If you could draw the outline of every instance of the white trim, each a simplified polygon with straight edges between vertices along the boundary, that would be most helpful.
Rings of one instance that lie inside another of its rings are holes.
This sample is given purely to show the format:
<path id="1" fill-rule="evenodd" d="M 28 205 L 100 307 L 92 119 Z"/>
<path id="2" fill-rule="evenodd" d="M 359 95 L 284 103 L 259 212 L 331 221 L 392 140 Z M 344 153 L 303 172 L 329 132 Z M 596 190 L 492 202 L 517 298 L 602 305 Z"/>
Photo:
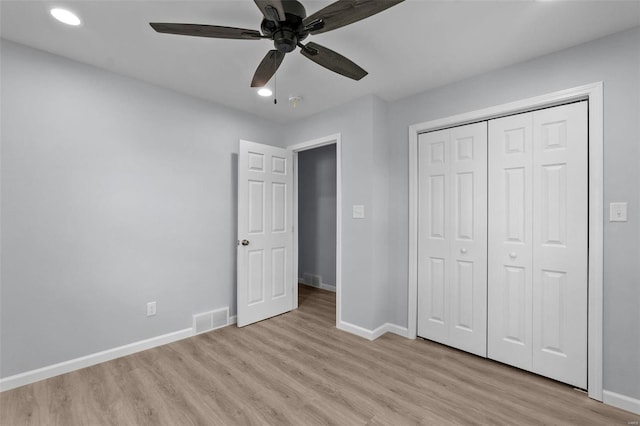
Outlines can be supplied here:
<path id="1" fill-rule="evenodd" d="M 298 275 L 299 252 L 298 229 L 298 185 L 298 157 L 297 152 L 292 151 L 293 171 L 293 274 L 294 280 Z M 292 294 L 293 300 L 293 310 L 298 309 L 298 283 L 294 281 Z"/>
<path id="2" fill-rule="evenodd" d="M 603 401 L 603 336 L 604 248 L 604 167 L 603 163 L 604 153 L 604 125 L 603 84 L 601 82 L 585 87 L 589 101 L 589 225 L 588 280 L 589 284 L 588 329 L 588 392 L 590 398 Z"/>
<path id="3" fill-rule="evenodd" d="M 298 153 L 304 151 L 332 144 L 336 144 L 336 284 L 335 288 L 336 296 L 336 326 L 340 328 L 342 314 L 341 304 L 342 260 L 342 176 L 341 133 L 335 134 L 312 140 L 286 147 L 292 152 L 294 173 L 294 213 L 293 217 L 294 223 L 294 260 L 293 258 L 294 277 L 298 277 L 298 196 L 297 192 L 298 186 Z M 298 291 L 297 286 L 294 286 L 293 296 L 294 298 L 294 309 L 298 308 Z"/>
<path id="4" fill-rule="evenodd" d="M 407 329 L 403 327 L 390 323 L 386 323 L 373 330 L 366 329 L 362 327 L 343 321 L 337 325 L 337 328 L 343 331 L 348 332 L 372 341 L 388 332 L 396 334 L 406 338 L 407 336 Z"/>
<path id="5" fill-rule="evenodd" d="M 342 321 L 337 324 L 337 328 L 343 331 L 359 336 L 368 340 L 373 340 L 378 337 L 381 333 L 375 336 L 377 329 L 372 331 L 356 325 L 346 322 Z"/>
<path id="6" fill-rule="evenodd" d="M 387 332 L 399 335 L 400 336 L 406 338 L 408 338 L 408 330 L 406 327 L 402 327 L 395 324 L 387 323 L 385 324 L 386 332 Z"/>
<path id="7" fill-rule="evenodd" d="M 310 287 L 312 287 L 336 293 L 336 286 L 324 283 L 316 284 L 306 282 L 303 278 L 299 278 L 297 283 Z"/>
<path id="8" fill-rule="evenodd" d="M 337 134 L 330 135 L 312 140 L 289 146 L 286 148 L 294 152 L 299 152 L 308 150 L 336 143 L 340 140 L 341 134 L 337 132 Z"/>
<path id="9" fill-rule="evenodd" d="M 50 378 L 101 363 L 156 347 L 167 344 L 193 336 L 193 327 L 147 339 L 77 358 L 48 366 L 0 379 L 0 391 L 5 391 L 42 380 Z"/>
<path id="10" fill-rule="evenodd" d="M 640 415 L 640 399 L 633 398 L 631 397 L 606 390 L 603 390 L 603 403 Z"/>
<path id="11" fill-rule="evenodd" d="M 409 338 L 414 340 L 417 336 L 417 291 L 418 278 L 417 274 L 418 238 L 418 183 L 418 143 L 419 125 L 411 125 L 409 128 L 409 230 L 409 239 L 408 304 L 408 318 L 407 325 Z"/>
<path id="12" fill-rule="evenodd" d="M 591 84 L 449 117 L 411 125 L 409 129 L 409 233 L 408 332 L 408 338 L 417 338 L 417 237 L 418 169 L 417 158 L 419 133 L 496 118 L 502 116 L 561 104 L 584 99 L 589 99 L 589 280 L 588 369 L 589 397 L 602 401 L 603 333 L 603 204 L 603 82 Z"/>
<path id="13" fill-rule="evenodd" d="M 110 349 L 70 360 L 33 370 L 0 379 L 0 391 L 4 391 L 60 375 L 132 354 L 194 336 L 194 328 L 188 328 L 173 332 Z M 228 317 L 228 324 L 205 331 L 210 332 L 237 323 L 237 315 Z"/>

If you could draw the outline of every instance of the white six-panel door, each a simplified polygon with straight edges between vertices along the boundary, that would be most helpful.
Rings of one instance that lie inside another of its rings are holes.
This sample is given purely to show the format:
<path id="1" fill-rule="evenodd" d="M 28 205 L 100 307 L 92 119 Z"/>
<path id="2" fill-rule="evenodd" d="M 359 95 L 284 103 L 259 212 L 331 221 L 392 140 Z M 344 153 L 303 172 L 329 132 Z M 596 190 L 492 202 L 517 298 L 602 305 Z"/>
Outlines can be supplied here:
<path id="1" fill-rule="evenodd" d="M 419 178 L 418 259 L 418 323 L 417 334 L 422 337 L 449 345 L 449 333 L 448 274 L 450 219 L 449 207 L 450 203 L 449 129 L 419 135 L 418 143 L 419 167 Z"/>
<path id="2" fill-rule="evenodd" d="M 534 148 L 533 183 L 534 228 L 533 239 L 533 372 L 585 389 L 587 385 L 588 289 L 588 149 L 587 101 L 533 112 L 533 144 Z"/>
<path id="3" fill-rule="evenodd" d="M 532 203 L 533 195 L 532 114 L 520 114 L 489 121 L 489 171 L 488 175 L 489 189 L 488 246 L 489 256 L 488 279 L 488 357 L 521 368 L 531 370 L 532 362 L 532 259 L 533 246 L 532 229 L 533 212 Z"/>
<path id="4" fill-rule="evenodd" d="M 238 171 L 238 240 L 237 325 L 243 326 L 289 311 L 293 308 L 293 285 L 292 174 L 291 154 L 285 149 L 240 140 Z"/>
<path id="5" fill-rule="evenodd" d="M 486 208 L 487 127 L 485 122 L 420 135 L 418 147 L 419 159 L 419 188 L 418 297 L 418 335 L 442 343 L 486 357 Z"/>
<path id="6" fill-rule="evenodd" d="M 488 357 L 583 388 L 587 388 L 587 313 L 588 163 L 587 102 L 581 102 L 489 121 L 489 204 Z"/>

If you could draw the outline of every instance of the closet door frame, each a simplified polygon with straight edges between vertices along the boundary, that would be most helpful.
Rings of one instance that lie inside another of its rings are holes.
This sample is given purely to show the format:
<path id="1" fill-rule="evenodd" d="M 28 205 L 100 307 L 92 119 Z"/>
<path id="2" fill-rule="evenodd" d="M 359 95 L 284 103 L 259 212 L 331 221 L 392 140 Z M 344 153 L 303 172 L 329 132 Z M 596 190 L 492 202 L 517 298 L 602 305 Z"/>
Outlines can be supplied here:
<path id="1" fill-rule="evenodd" d="M 582 100 L 588 100 L 588 118 L 589 144 L 588 148 L 589 162 L 589 209 L 588 298 L 588 396 L 601 402 L 603 398 L 602 378 L 603 340 L 603 240 L 604 212 L 603 189 L 603 82 L 598 82 L 586 85 L 444 118 L 416 124 L 409 126 L 409 264 L 407 337 L 416 339 L 417 324 L 418 204 L 418 134 L 476 122 Z"/>

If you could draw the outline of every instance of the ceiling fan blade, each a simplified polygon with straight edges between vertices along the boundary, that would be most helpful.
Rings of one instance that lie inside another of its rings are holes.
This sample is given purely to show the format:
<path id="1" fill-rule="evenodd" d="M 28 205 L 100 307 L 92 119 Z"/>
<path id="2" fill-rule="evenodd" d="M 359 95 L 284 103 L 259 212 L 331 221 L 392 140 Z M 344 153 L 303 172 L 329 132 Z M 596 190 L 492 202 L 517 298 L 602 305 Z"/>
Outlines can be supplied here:
<path id="1" fill-rule="evenodd" d="M 358 21 L 383 11 L 405 0 L 338 0 L 303 20 L 303 25 L 307 28 L 311 34 L 318 34 L 336 29 Z"/>
<path id="2" fill-rule="evenodd" d="M 320 65 L 330 70 L 347 77 L 356 80 L 360 80 L 369 73 L 350 60 L 334 51 L 310 41 L 306 46 L 301 46 L 301 53 L 306 57 Z"/>
<path id="3" fill-rule="evenodd" d="M 263 38 L 260 32 L 254 30 L 237 28 L 220 26 L 192 24 L 168 23 L 150 23 L 150 26 L 156 31 L 160 33 L 205 37 L 229 39 L 259 39 Z"/>
<path id="4" fill-rule="evenodd" d="M 286 19 L 285 12 L 283 4 L 283 0 L 254 0 L 254 1 L 261 11 L 266 19 L 274 22 L 285 21 Z"/>
<path id="5" fill-rule="evenodd" d="M 275 73 L 285 57 L 285 53 L 275 50 L 270 50 L 265 56 L 257 68 L 252 80 L 251 87 L 264 87 Z"/>

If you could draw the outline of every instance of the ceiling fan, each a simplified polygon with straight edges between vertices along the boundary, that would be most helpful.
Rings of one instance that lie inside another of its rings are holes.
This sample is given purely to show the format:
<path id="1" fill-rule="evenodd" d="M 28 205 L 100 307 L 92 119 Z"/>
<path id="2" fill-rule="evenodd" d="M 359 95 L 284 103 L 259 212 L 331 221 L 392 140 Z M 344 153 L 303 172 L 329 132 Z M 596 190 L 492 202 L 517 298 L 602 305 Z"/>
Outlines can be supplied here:
<path id="1" fill-rule="evenodd" d="M 293 51 L 298 46 L 303 55 L 323 67 L 354 80 L 359 80 L 367 75 L 366 71 L 350 60 L 334 51 L 313 42 L 302 44 L 309 34 L 318 34 L 336 29 L 358 21 L 388 9 L 405 0 L 338 0 L 308 17 L 303 5 L 295 0 L 254 0 L 264 17 L 261 24 L 262 34 L 256 30 L 210 25 L 171 23 L 150 23 L 152 28 L 160 33 L 216 38 L 253 40 L 266 39 L 273 40 L 275 49 L 269 51 L 258 66 L 251 83 L 251 87 L 264 87 L 283 61 L 285 54 Z"/>

